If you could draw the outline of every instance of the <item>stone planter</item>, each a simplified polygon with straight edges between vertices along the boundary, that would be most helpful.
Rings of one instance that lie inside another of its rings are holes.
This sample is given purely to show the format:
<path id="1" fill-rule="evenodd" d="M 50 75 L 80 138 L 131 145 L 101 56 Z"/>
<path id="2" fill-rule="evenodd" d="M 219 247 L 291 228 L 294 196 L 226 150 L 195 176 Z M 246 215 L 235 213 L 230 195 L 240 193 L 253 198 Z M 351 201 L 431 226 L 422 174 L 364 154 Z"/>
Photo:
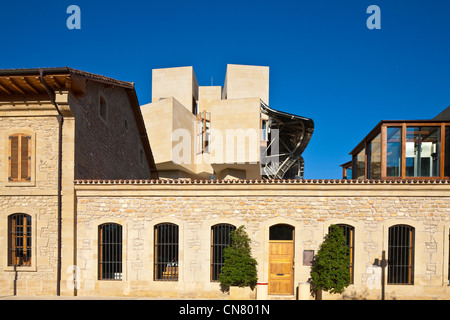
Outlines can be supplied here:
<path id="1" fill-rule="evenodd" d="M 231 301 L 232 300 L 254 300 L 255 298 L 255 291 L 253 290 L 249 287 L 245 287 L 231 286 L 229 292 Z"/>

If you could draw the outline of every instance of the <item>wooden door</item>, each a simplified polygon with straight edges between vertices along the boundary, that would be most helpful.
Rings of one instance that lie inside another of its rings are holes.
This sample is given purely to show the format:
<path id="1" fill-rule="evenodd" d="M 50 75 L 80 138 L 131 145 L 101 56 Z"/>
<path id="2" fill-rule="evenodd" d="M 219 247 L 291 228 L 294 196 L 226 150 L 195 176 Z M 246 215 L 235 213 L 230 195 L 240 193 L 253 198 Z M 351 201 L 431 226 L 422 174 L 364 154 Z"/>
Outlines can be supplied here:
<path id="1" fill-rule="evenodd" d="M 269 294 L 276 295 L 293 295 L 293 277 L 294 241 L 269 241 Z"/>

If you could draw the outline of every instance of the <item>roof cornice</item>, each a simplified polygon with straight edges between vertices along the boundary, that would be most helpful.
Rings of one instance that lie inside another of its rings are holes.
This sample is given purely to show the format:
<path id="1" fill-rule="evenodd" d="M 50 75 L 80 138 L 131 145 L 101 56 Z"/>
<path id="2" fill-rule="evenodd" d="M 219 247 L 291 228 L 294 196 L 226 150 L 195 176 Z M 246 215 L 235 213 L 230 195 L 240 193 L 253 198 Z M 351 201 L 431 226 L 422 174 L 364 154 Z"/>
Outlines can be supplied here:
<path id="1" fill-rule="evenodd" d="M 315 179 L 293 180 L 270 180 L 266 179 L 260 180 L 201 180 L 179 179 L 141 180 L 74 180 L 75 185 L 162 185 L 166 184 L 193 185 L 209 185 L 213 184 L 218 185 L 228 185 L 232 184 L 243 185 L 261 185 L 284 184 L 308 185 L 313 184 L 319 184 L 323 185 L 328 184 L 364 185 L 376 185 L 399 184 L 450 184 L 450 179 L 400 179 L 378 180 L 355 180 L 333 179 Z"/>

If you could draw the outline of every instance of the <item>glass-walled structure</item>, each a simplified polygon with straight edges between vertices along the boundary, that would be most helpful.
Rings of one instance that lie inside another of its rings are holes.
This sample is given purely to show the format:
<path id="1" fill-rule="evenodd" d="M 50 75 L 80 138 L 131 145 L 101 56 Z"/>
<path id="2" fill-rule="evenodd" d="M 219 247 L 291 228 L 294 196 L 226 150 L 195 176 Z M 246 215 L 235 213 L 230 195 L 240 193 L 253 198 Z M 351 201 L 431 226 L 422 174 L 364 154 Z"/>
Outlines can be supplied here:
<path id="1" fill-rule="evenodd" d="M 341 166 L 346 170 L 351 170 L 353 179 L 388 179 L 431 178 L 442 179 L 450 177 L 450 120 L 443 121 L 429 120 L 411 121 L 382 121 L 366 136 L 351 153 L 352 161 Z M 347 174 L 343 179 L 349 179 Z"/>

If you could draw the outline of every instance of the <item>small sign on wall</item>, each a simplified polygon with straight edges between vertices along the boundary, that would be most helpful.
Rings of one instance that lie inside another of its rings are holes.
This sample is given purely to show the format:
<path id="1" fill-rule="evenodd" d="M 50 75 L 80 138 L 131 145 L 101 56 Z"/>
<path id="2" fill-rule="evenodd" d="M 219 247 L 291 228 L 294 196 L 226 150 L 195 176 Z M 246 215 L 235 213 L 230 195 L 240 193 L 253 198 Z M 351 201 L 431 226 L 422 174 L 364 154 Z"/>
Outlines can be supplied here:
<path id="1" fill-rule="evenodd" d="M 304 250 L 303 253 L 303 266 L 312 266 L 313 261 L 314 257 L 314 250 Z"/>

